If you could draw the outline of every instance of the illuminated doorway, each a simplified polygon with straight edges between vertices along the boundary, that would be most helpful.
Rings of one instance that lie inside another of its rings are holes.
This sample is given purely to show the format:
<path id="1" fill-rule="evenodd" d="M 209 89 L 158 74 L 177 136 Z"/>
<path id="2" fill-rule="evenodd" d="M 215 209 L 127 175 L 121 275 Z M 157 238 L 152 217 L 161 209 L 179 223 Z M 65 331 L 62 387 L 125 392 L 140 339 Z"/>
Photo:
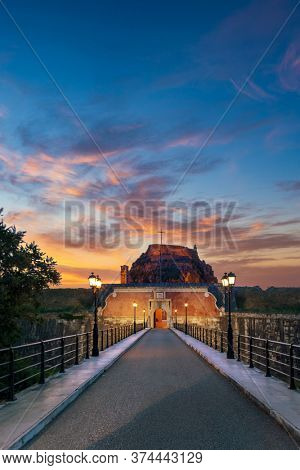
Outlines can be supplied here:
<path id="1" fill-rule="evenodd" d="M 154 327 L 157 328 L 168 328 L 168 326 L 167 311 L 160 307 L 156 309 L 154 313 Z"/>

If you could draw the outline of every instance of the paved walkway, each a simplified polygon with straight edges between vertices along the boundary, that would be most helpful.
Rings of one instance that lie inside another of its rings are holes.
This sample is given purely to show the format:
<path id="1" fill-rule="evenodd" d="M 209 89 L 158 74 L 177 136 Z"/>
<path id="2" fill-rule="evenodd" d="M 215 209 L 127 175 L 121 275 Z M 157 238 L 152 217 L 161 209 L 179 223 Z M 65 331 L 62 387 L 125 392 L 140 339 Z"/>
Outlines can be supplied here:
<path id="1" fill-rule="evenodd" d="M 174 333 L 183 341 L 198 353 L 203 358 L 217 370 L 231 381 L 240 389 L 249 396 L 280 423 L 284 426 L 287 430 L 297 441 L 300 445 L 300 390 L 290 390 L 285 382 L 274 377 L 266 378 L 264 372 L 255 368 L 249 368 L 248 365 L 236 360 L 227 360 L 225 353 L 221 353 L 189 335 L 185 335 L 183 332 L 173 329 Z"/>
<path id="2" fill-rule="evenodd" d="M 48 380 L 42 385 L 35 385 L 25 390 L 17 395 L 17 400 L 13 402 L 8 402 L 0 407 L 0 449 L 18 449 L 24 445 L 50 422 L 65 408 L 73 401 L 92 383 L 99 377 L 127 350 L 145 334 L 148 330 L 142 330 L 135 335 L 131 335 L 100 353 L 99 357 L 92 357 L 88 360 L 83 361 L 80 365 L 71 367 L 63 374 L 59 374 Z"/>
<path id="3" fill-rule="evenodd" d="M 191 350 L 170 330 L 151 330 L 99 379 L 91 386 L 44 430 L 38 437 L 29 444 L 28 449 L 296 449 L 295 443 L 278 424 Z"/>

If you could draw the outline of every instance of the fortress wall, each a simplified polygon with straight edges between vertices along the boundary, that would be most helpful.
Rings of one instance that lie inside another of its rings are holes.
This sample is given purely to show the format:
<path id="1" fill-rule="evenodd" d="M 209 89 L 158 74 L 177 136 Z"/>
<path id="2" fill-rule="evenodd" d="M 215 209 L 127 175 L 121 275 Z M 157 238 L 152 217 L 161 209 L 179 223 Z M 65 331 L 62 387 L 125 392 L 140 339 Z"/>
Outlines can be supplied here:
<path id="1" fill-rule="evenodd" d="M 158 301 L 154 296 L 152 291 L 141 292 L 125 291 L 114 292 L 107 298 L 106 305 L 102 312 L 103 323 L 131 323 L 133 320 L 133 302 L 136 301 L 138 305 L 136 312 L 137 316 L 137 322 L 143 322 L 143 309 L 146 309 L 146 320 L 150 312 L 149 309 L 149 300 Z M 190 292 L 184 291 L 173 292 L 166 289 L 165 294 L 165 300 L 171 300 L 171 306 L 174 322 L 175 316 L 174 309 L 178 310 L 177 316 L 178 322 L 184 321 L 185 315 L 185 309 L 184 304 L 188 301 L 188 314 L 190 321 L 193 317 L 194 321 L 200 316 L 212 318 L 218 318 L 220 314 L 219 310 L 216 306 L 216 300 L 212 295 L 206 292 L 197 292 L 194 290 Z M 163 308 L 164 299 L 161 302 Z"/>
<path id="2" fill-rule="evenodd" d="M 132 323 L 133 321 L 134 310 L 132 305 L 134 301 L 138 304 L 136 311 L 136 318 L 138 323 L 142 323 L 144 318 L 143 313 L 143 309 L 148 310 L 149 292 L 133 292 L 125 291 L 123 292 L 116 292 L 110 295 L 107 299 L 106 306 L 102 311 L 102 315 L 104 323 L 123 323 Z M 147 313 L 146 314 L 147 319 Z"/>
<path id="3" fill-rule="evenodd" d="M 211 318 L 211 319 L 219 317 L 219 310 L 216 306 L 216 302 L 214 297 L 210 294 L 206 292 L 198 292 L 194 291 L 190 292 L 170 292 L 166 291 L 166 298 L 170 298 L 172 301 L 172 305 L 173 315 L 175 315 L 173 310 L 178 309 L 177 318 L 179 323 L 185 321 L 185 309 L 184 305 L 186 301 L 188 304 L 188 309 L 187 309 L 189 321 L 196 321 L 200 316 L 204 318 Z"/>
<path id="4" fill-rule="evenodd" d="M 271 340 L 289 343 L 294 342 L 300 345 L 300 315 L 294 314 L 267 314 L 234 312 L 232 315 L 232 324 L 234 333 L 263 338 L 267 338 Z M 223 314 L 221 317 L 212 319 L 204 316 L 200 316 L 195 323 L 207 328 L 217 328 L 227 331 L 227 314 Z"/>

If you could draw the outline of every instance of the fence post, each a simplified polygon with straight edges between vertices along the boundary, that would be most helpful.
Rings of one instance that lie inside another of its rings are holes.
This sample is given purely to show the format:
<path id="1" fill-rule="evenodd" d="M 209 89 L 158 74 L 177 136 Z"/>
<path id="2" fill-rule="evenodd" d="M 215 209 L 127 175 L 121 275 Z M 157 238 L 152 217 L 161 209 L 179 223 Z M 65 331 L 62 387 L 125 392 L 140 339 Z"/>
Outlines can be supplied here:
<path id="1" fill-rule="evenodd" d="M 249 368 L 253 368 L 254 367 L 253 362 L 253 339 L 251 335 L 249 343 Z"/>
<path id="2" fill-rule="evenodd" d="M 291 390 L 295 390 L 296 389 L 294 377 L 294 364 L 293 347 L 293 343 L 290 344 L 289 353 L 290 368 L 289 381 L 289 387 Z"/>
<path id="3" fill-rule="evenodd" d="M 107 329 L 106 332 L 106 348 L 110 347 L 109 346 L 109 329 Z"/>
<path id="4" fill-rule="evenodd" d="M 61 358 L 60 373 L 64 373 L 65 371 L 64 354 L 64 337 L 62 337 L 61 340 Z"/>
<path id="5" fill-rule="evenodd" d="M 240 332 L 238 335 L 238 354 L 237 361 L 239 361 L 240 363 L 241 359 L 241 345 Z"/>
<path id="6" fill-rule="evenodd" d="M 221 329 L 220 334 L 220 352 L 222 353 L 224 352 L 223 345 L 223 332 Z"/>
<path id="7" fill-rule="evenodd" d="M 269 342 L 267 338 L 265 345 L 265 352 L 266 368 L 266 372 L 265 376 L 268 377 L 272 376 L 271 375 L 270 369 L 269 356 Z"/>
<path id="8" fill-rule="evenodd" d="M 105 350 L 104 349 L 104 331 L 102 328 L 101 333 L 101 351 Z"/>
<path id="9" fill-rule="evenodd" d="M 12 401 L 16 400 L 15 393 L 15 373 L 14 366 L 15 368 L 14 357 L 14 351 L 12 347 L 10 347 L 10 351 L 9 356 L 10 354 L 9 363 L 9 400 Z"/>
<path id="10" fill-rule="evenodd" d="M 86 359 L 89 359 L 90 355 L 89 354 L 89 332 L 87 332 L 86 335 Z"/>
<path id="11" fill-rule="evenodd" d="M 41 361 L 40 366 L 41 364 L 40 371 L 40 378 L 39 382 L 40 384 L 44 384 L 45 382 L 45 348 L 44 343 L 41 339 L 40 343 L 41 347 Z"/>
<path id="12" fill-rule="evenodd" d="M 113 332 L 113 328 L 111 328 L 111 345 L 115 344 L 114 343 L 114 342 L 113 339 L 114 341 Z"/>
<path id="13" fill-rule="evenodd" d="M 213 341 L 212 338 L 213 334 L 212 333 L 212 329 L 210 329 L 210 347 L 214 346 L 213 345 Z"/>
<path id="14" fill-rule="evenodd" d="M 79 365 L 79 339 L 78 334 L 76 334 L 75 347 L 75 365 Z"/>
<path id="15" fill-rule="evenodd" d="M 218 349 L 217 342 L 217 330 L 214 330 L 214 335 L 215 349 L 216 351 Z"/>

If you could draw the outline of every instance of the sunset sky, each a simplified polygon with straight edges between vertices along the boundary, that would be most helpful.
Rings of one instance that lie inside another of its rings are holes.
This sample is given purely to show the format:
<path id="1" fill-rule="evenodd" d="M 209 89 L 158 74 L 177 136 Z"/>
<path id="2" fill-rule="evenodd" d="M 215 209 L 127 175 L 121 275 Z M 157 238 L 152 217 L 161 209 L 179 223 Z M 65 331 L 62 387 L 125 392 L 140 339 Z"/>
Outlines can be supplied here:
<path id="1" fill-rule="evenodd" d="M 55 0 L 42 2 L 38 0 L 4 0 L 5 7 L 0 4 L 0 207 L 4 207 L 4 220 L 27 232 L 27 239 L 36 241 L 47 253 L 56 259 L 63 277 L 62 287 L 87 287 L 87 275 L 93 270 L 106 282 L 119 282 L 120 264 L 131 264 L 149 244 L 159 242 L 158 229 L 164 229 L 164 242 L 198 246 L 199 257 L 212 265 L 218 278 L 224 271 L 235 270 L 239 285 L 284 286 L 300 286 L 300 164 L 300 7 L 295 0 L 237 1 L 149 1 Z M 67 246 L 65 238 L 65 207 L 81 208 L 80 216 L 85 238 L 78 246 Z M 214 209 L 219 202 L 225 210 L 231 204 L 234 209 L 227 225 L 234 243 L 229 243 L 218 230 L 227 224 Z M 120 235 L 120 243 L 111 248 L 102 240 L 106 228 Z M 136 227 L 128 223 L 127 207 L 133 199 L 139 209 L 134 214 Z M 103 206 L 112 200 L 119 209 L 103 219 Z M 208 204 L 209 212 L 194 213 L 191 209 L 196 201 Z M 147 200 L 154 207 L 153 218 L 142 208 Z M 143 235 L 140 244 L 133 243 L 137 226 Z M 170 208 L 166 214 L 161 208 L 165 201 Z M 96 220 L 90 220 L 91 206 Z"/>

